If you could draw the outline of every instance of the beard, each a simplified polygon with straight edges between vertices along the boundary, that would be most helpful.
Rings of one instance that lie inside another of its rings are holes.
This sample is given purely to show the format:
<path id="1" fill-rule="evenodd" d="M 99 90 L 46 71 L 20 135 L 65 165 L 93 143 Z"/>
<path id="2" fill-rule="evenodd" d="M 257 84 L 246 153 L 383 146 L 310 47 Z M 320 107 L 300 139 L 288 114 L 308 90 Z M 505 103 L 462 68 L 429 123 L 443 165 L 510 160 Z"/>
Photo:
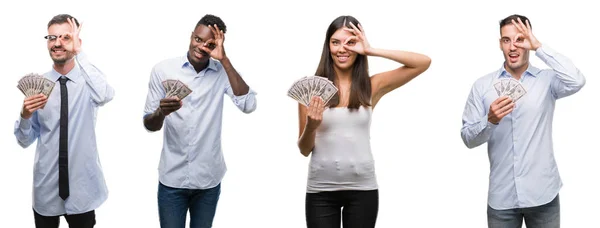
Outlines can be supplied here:
<path id="1" fill-rule="evenodd" d="M 62 65 L 66 63 L 71 59 L 74 57 L 68 53 L 65 55 L 60 57 L 56 57 L 52 55 L 52 51 L 50 51 L 50 55 L 52 60 L 53 60 L 54 64 Z"/>

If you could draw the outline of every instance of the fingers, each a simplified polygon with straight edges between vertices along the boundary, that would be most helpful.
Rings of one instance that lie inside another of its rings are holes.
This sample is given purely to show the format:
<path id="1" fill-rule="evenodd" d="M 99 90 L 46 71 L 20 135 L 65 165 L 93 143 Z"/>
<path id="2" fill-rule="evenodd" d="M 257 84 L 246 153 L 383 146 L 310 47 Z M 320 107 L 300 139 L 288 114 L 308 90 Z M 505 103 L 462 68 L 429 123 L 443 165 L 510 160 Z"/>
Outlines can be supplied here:
<path id="1" fill-rule="evenodd" d="M 164 115 L 168 115 L 173 112 L 176 111 L 182 107 L 182 101 L 178 99 L 180 98 L 175 97 L 171 98 L 165 98 L 161 100 L 159 108 Z"/>
<path id="2" fill-rule="evenodd" d="M 509 98 L 508 96 L 502 96 L 500 97 L 493 102 L 492 101 L 492 105 L 497 105 L 501 102 Z"/>
<path id="3" fill-rule="evenodd" d="M 27 98 L 25 98 L 24 102 L 24 106 L 30 105 L 41 101 L 47 100 L 47 97 L 45 95 L 41 94 L 38 94 Z"/>
<path id="4" fill-rule="evenodd" d="M 223 39 L 224 37 L 224 32 L 221 30 L 219 28 L 217 24 L 213 24 L 215 25 L 209 25 L 209 28 L 213 34 L 216 40 L 217 39 Z"/>
<path id="5" fill-rule="evenodd" d="M 358 27 L 360 31 L 363 35 L 366 35 L 363 28 L 362 28 L 361 24 L 358 24 Z"/>
<path id="6" fill-rule="evenodd" d="M 174 96 L 170 97 L 166 97 L 160 100 L 161 104 L 163 102 L 171 102 L 178 101 L 179 99 L 178 97 Z"/>
<path id="7" fill-rule="evenodd" d="M 502 118 L 511 113 L 514 109 L 514 104 L 513 106 L 505 110 L 504 110 L 501 112 L 500 113 L 497 117 L 501 120 Z"/>
<path id="8" fill-rule="evenodd" d="M 74 19 L 75 18 L 70 18 L 67 20 L 71 28 L 71 31 L 70 32 L 74 34 L 78 31 L 78 28 Z"/>
<path id="9" fill-rule="evenodd" d="M 71 29 L 71 32 L 75 32 L 73 31 L 75 30 L 73 21 L 71 19 L 73 18 L 68 18 L 67 21 Z"/>
<path id="10" fill-rule="evenodd" d="M 40 101 L 39 101 L 35 103 L 29 104 L 31 105 L 26 106 L 26 109 L 30 111 L 29 112 L 33 113 L 35 111 L 39 109 L 45 105 L 47 101 L 47 99 L 45 99 Z"/>
<path id="11" fill-rule="evenodd" d="M 318 97 L 317 100 L 318 105 L 317 109 L 318 113 L 317 113 L 319 117 L 322 117 L 322 115 L 324 111 L 325 107 L 325 102 L 321 99 L 323 98 Z"/>
<path id="12" fill-rule="evenodd" d="M 351 22 L 349 22 L 350 25 L 354 31 L 355 35 L 359 36 L 361 35 L 361 31 Z"/>
<path id="13" fill-rule="evenodd" d="M 216 28 L 215 29 L 216 24 L 214 25 L 210 25 L 208 26 L 212 33 L 215 38 L 217 38 L 218 34 Z"/>
<path id="14" fill-rule="evenodd" d="M 210 49 L 208 46 L 201 46 L 200 49 L 208 55 L 211 55 L 211 53 L 213 50 L 214 49 Z"/>
<path id="15" fill-rule="evenodd" d="M 525 33 L 529 31 L 529 28 L 522 22 L 520 18 L 517 18 L 518 23 L 514 21 L 514 20 L 513 18 L 512 22 L 515 26 L 520 32 Z"/>
<path id="16" fill-rule="evenodd" d="M 172 98 L 167 98 L 161 99 L 160 103 L 160 107 L 163 108 L 177 107 L 182 105 L 182 102 L 176 97 Z"/>
<path id="17" fill-rule="evenodd" d="M 514 108 L 515 104 L 511 102 L 511 103 L 508 104 L 503 106 L 499 106 L 499 109 L 497 109 L 496 113 L 499 115 L 505 112 L 510 109 L 511 111 Z"/>
<path id="18" fill-rule="evenodd" d="M 531 26 L 528 19 L 527 21 L 526 19 L 526 26 L 528 31 L 531 31 Z"/>
<path id="19" fill-rule="evenodd" d="M 515 27 L 515 29 L 516 27 L 518 31 L 523 32 L 521 26 L 513 19 L 512 18 L 511 22 Z M 519 21 L 521 20 L 519 19 L 518 19 Z"/>
<path id="20" fill-rule="evenodd" d="M 27 116 L 39 109 L 45 105 L 47 101 L 47 97 L 46 96 L 42 94 L 38 94 L 27 98 L 24 100 L 23 109 L 23 113 Z"/>
<path id="21" fill-rule="evenodd" d="M 324 107 L 325 105 L 323 101 L 320 97 L 317 96 L 313 96 L 309 104 L 308 111 L 308 113 L 311 118 L 315 118 L 320 119 L 324 110 Z"/>
<path id="22" fill-rule="evenodd" d="M 514 106 L 513 100 L 508 97 L 504 96 L 498 99 L 497 98 L 498 103 L 497 103 L 492 107 L 493 111 L 496 111 L 501 109 L 507 106 L 512 104 Z"/>
<path id="23" fill-rule="evenodd" d="M 354 46 L 354 44 L 358 38 L 356 37 L 358 36 L 351 36 L 347 38 L 343 43 L 344 45 L 353 46 Z M 348 43 L 352 41 L 355 41 L 349 44 Z"/>
<path id="24" fill-rule="evenodd" d="M 315 97 L 312 97 L 309 103 L 308 110 L 308 112 L 310 116 L 314 116 L 315 113 L 317 109 L 317 99 L 316 101 Z"/>
<path id="25" fill-rule="evenodd" d="M 216 47 L 217 43 L 215 39 L 211 39 L 207 40 L 205 43 L 204 41 L 203 47 L 207 47 L 211 50 L 212 50 Z"/>

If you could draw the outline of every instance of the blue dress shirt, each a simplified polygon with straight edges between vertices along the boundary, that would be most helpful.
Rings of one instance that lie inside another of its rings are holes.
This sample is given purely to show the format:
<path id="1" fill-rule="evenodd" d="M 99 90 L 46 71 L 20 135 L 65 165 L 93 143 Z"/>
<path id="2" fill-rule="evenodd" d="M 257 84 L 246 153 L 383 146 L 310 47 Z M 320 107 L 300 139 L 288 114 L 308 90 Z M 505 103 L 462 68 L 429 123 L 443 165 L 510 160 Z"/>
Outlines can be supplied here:
<path id="1" fill-rule="evenodd" d="M 499 79 L 512 77 L 503 67 L 497 71 L 493 72 L 478 79 L 473 85 L 463 113 L 461 135 L 466 146 L 471 149 L 487 142 L 490 169 L 488 199 L 489 206 L 498 210 L 539 206 L 548 203 L 556 197 L 561 187 L 562 183 L 555 160 L 554 155 L 552 136 L 552 123 L 556 100 L 573 94 L 580 90 L 585 84 L 585 78 L 569 59 L 543 44 L 534 54 L 551 68 L 542 70 L 530 65 L 520 78 L 520 82 L 526 90 L 526 94 L 516 101 L 514 110 L 500 121 L 497 126 L 487 121 L 490 104 L 499 97 L 493 86 Z"/>
<path id="2" fill-rule="evenodd" d="M 155 65 L 151 72 L 147 97 L 144 113 L 144 117 L 155 112 L 166 93 L 161 82 L 168 79 L 179 80 L 188 86 L 193 92 L 182 100 L 183 105 L 180 109 L 166 116 L 163 127 L 164 134 L 162 151 L 159 166 L 159 181 L 164 185 L 175 188 L 194 189 L 207 189 L 217 186 L 222 180 L 226 171 L 226 166 L 223 156 L 221 146 L 222 113 L 225 94 L 229 96 L 237 107 L 244 113 L 252 113 L 256 107 L 255 91 L 251 90 L 245 95 L 235 96 L 224 68 L 220 62 L 210 59 L 207 67 L 198 73 L 195 70 L 188 60 L 186 56 L 182 56 L 165 60 Z"/>
<path id="3" fill-rule="evenodd" d="M 70 196 L 64 201 L 59 197 L 58 178 L 58 162 L 61 96 L 59 78 L 61 74 L 53 70 L 44 74 L 46 78 L 55 81 L 56 85 L 49 96 L 44 108 L 34 112 L 31 118 L 27 119 L 20 118 L 15 122 L 14 133 L 19 145 L 25 148 L 32 144 L 37 138 L 37 144 L 34 164 L 33 197 L 33 207 L 36 212 L 45 216 L 55 216 L 65 214 L 78 214 L 97 209 L 106 199 L 108 193 L 103 174 L 96 145 L 95 125 L 97 109 L 113 99 L 114 90 L 107 82 L 103 73 L 87 60 L 85 53 L 81 53 L 75 56 L 76 66 L 65 76 L 69 79 L 67 82 L 69 115 L 68 124 L 68 167 Z"/>

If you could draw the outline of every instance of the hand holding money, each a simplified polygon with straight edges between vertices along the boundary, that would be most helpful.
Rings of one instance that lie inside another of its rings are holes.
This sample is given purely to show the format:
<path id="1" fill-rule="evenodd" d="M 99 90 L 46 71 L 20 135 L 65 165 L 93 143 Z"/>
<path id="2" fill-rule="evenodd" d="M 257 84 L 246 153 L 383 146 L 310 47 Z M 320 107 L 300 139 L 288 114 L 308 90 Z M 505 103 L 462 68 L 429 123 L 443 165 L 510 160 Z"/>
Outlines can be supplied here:
<path id="1" fill-rule="evenodd" d="M 172 97 L 176 97 L 180 100 L 182 100 L 189 95 L 192 91 L 187 85 L 182 82 L 178 80 L 170 79 L 168 79 L 162 82 L 162 84 L 164 89 L 166 93 L 165 97 L 168 98 Z"/>
<path id="2" fill-rule="evenodd" d="M 46 104 L 47 100 L 47 96 L 43 94 L 39 94 L 27 97 L 26 97 L 24 101 L 23 106 L 21 113 L 21 117 L 24 119 L 29 119 L 35 111 L 41 108 Z"/>
<path id="3" fill-rule="evenodd" d="M 52 91 L 56 83 L 55 82 L 44 77 L 38 74 L 30 73 L 21 78 L 18 82 L 17 88 L 27 97 L 31 97 L 40 94 L 44 94 L 47 98 Z"/>
<path id="4" fill-rule="evenodd" d="M 176 111 L 182 107 L 182 101 L 177 97 L 168 97 L 160 100 L 159 111 L 162 115 L 166 116 L 170 114 L 171 113 Z"/>
<path id="5" fill-rule="evenodd" d="M 522 84 L 517 80 L 513 78 L 504 78 L 494 83 L 494 87 L 499 97 L 500 96 L 506 96 L 510 97 L 515 103 L 519 99 L 526 94 L 526 91 Z"/>
<path id="6" fill-rule="evenodd" d="M 309 103 L 314 96 L 318 96 L 322 99 L 324 104 L 327 104 L 330 99 L 336 94 L 338 90 L 335 86 L 331 81 L 324 77 L 318 76 L 308 76 L 299 79 L 295 81 L 288 91 L 288 96 L 307 107 L 309 107 Z"/>
<path id="7" fill-rule="evenodd" d="M 493 124 L 497 125 L 501 120 L 504 117 L 513 111 L 515 105 L 513 101 L 510 97 L 506 96 L 502 96 L 494 101 L 490 106 L 489 112 L 488 115 L 488 121 Z"/>
<path id="8" fill-rule="evenodd" d="M 321 123 L 323 115 L 323 112 L 325 108 L 325 102 L 318 96 L 313 96 L 308 107 L 307 113 L 307 117 L 306 128 L 310 130 L 314 130 L 318 128 L 318 127 Z"/>

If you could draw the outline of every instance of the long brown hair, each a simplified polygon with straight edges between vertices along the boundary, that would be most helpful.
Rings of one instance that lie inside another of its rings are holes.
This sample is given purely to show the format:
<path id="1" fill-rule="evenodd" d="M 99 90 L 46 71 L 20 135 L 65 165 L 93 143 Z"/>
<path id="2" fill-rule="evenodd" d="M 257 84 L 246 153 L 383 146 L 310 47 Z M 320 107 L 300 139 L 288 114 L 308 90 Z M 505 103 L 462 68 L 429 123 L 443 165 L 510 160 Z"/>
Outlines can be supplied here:
<path id="1" fill-rule="evenodd" d="M 358 54 L 352 67 L 351 76 L 351 84 L 348 108 L 351 109 L 357 109 L 361 106 L 370 106 L 371 90 L 371 83 L 368 71 L 368 65 L 367 56 Z M 340 16 L 332 22 L 327 30 L 320 61 L 315 74 L 317 76 L 325 77 L 332 81 L 336 86 L 339 85 L 336 78 L 336 74 L 334 68 L 334 64 L 329 47 L 330 40 L 333 34 L 339 29 L 344 27 L 351 28 L 350 22 L 357 26 L 360 24 L 357 19 L 351 16 Z M 330 107 L 335 107 L 340 104 L 339 92 L 326 104 Z"/>

